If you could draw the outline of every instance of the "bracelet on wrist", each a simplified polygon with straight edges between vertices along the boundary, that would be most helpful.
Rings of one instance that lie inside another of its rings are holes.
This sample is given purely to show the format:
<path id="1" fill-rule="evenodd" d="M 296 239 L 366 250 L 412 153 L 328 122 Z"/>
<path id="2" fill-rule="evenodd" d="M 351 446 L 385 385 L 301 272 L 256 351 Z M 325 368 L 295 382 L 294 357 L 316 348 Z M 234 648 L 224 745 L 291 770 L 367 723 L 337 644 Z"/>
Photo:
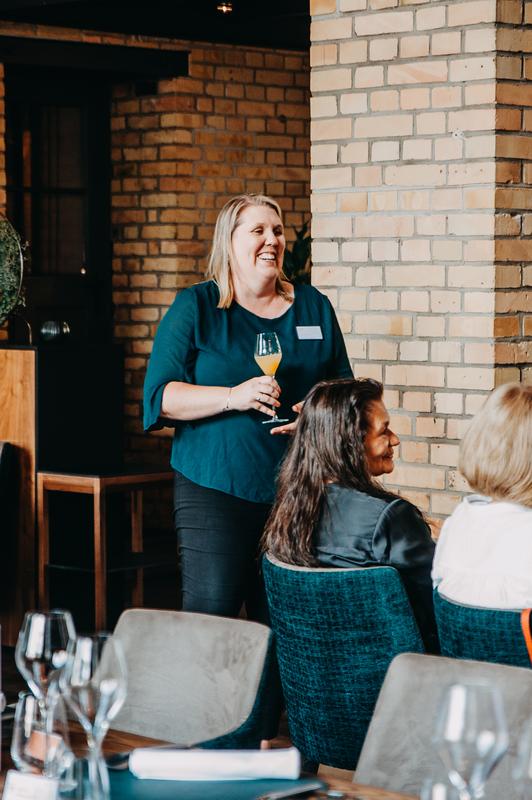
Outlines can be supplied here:
<path id="1" fill-rule="evenodd" d="M 231 410 L 230 407 L 230 400 L 232 389 L 230 386 L 223 411 L 224 412 Z"/>

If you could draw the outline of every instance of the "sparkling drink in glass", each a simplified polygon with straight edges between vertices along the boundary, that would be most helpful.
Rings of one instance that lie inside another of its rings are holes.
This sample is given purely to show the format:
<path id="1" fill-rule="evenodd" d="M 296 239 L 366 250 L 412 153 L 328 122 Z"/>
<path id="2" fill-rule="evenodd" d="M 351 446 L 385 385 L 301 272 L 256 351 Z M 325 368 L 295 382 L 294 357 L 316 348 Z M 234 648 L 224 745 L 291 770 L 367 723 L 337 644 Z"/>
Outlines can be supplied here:
<path id="1" fill-rule="evenodd" d="M 282 358 L 282 351 L 278 337 L 275 332 L 262 332 L 257 335 L 255 350 L 255 361 L 264 374 L 274 378 Z M 280 419 L 276 414 L 272 417 L 263 421 L 262 424 L 281 423 L 288 422 L 288 419 Z"/>

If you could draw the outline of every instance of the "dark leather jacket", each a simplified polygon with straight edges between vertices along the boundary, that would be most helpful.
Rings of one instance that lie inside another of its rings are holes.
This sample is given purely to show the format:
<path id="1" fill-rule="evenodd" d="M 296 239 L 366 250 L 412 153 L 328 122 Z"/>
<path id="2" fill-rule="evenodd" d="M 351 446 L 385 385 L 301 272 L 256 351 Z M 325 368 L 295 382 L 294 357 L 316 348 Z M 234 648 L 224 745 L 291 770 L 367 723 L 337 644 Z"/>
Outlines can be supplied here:
<path id="1" fill-rule="evenodd" d="M 354 566 L 369 567 L 378 565 L 395 567 L 400 573 L 428 652 L 439 652 L 432 598 L 431 569 L 435 546 L 428 526 L 417 508 L 403 498 L 389 499 L 376 498 L 353 489 L 331 484 L 328 489 L 326 502 L 316 530 L 314 544 L 315 554 L 321 565 L 333 567 L 347 567 Z"/>

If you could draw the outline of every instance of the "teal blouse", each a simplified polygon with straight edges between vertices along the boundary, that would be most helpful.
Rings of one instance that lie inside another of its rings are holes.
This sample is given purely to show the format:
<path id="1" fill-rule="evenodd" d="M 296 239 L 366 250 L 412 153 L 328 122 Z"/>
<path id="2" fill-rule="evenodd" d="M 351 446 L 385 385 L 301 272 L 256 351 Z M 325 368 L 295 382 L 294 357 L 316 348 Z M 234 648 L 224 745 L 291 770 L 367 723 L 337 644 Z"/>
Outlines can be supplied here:
<path id="1" fill-rule="evenodd" d="M 219 293 L 213 280 L 186 289 L 179 294 L 159 325 L 147 371 L 144 389 L 144 426 L 147 431 L 164 427 L 169 421 L 159 419 L 164 386 L 172 380 L 199 385 L 232 387 L 262 373 L 254 359 L 256 334 L 263 331 L 276 331 L 282 350 L 282 360 L 275 376 L 282 389 L 278 417 L 293 419 L 292 405 L 302 400 L 313 385 L 323 379 L 352 376 L 343 338 L 330 301 L 312 286 L 295 285 L 295 298 L 289 309 L 280 317 L 273 319 L 259 317 L 233 302 L 229 309 L 217 309 Z M 171 458 L 172 467 L 199 485 L 221 491 L 252 502 L 271 503 L 274 497 L 277 470 L 288 443 L 288 436 L 271 436 L 272 425 L 262 425 L 265 415 L 254 410 L 244 412 L 230 411 L 199 420 L 176 422 Z"/>

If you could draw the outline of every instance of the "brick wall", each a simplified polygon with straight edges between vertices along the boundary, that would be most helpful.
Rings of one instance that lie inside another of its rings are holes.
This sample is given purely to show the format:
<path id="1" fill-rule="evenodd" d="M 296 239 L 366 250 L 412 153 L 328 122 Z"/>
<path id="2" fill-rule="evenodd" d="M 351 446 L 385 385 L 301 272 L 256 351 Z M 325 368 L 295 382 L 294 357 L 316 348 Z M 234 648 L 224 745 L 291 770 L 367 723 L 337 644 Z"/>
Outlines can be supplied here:
<path id="1" fill-rule="evenodd" d="M 500 9 L 496 38 L 498 61 L 496 94 L 498 119 L 496 143 L 497 168 L 500 172 L 495 193 L 495 251 L 496 273 L 495 324 L 495 365 L 500 366 L 518 365 L 524 381 L 532 384 L 532 129 L 532 2 L 514 2 Z"/>
<path id="2" fill-rule="evenodd" d="M 210 45 L 193 45 L 189 77 L 160 83 L 158 97 L 137 98 L 120 86 L 113 101 L 113 220 L 115 225 L 114 294 L 118 337 L 127 343 L 126 413 L 131 451 L 149 457 L 160 457 L 153 437 L 143 436 L 139 422 L 141 393 L 147 360 L 158 323 L 179 289 L 203 278 L 217 213 L 227 198 L 243 191 L 266 192 L 278 199 L 283 209 L 290 239 L 309 216 L 309 132 L 308 59 L 304 54 Z M 167 448 L 168 430 L 160 433 L 160 447 Z"/>
<path id="3" fill-rule="evenodd" d="M 98 43 L 190 49 L 190 77 L 161 81 L 156 96 L 137 97 L 133 85 L 116 85 L 112 103 L 112 139 L 113 298 L 115 306 L 115 336 L 126 347 L 126 415 L 127 449 L 132 458 L 157 461 L 167 460 L 170 431 L 144 437 L 141 424 L 141 397 L 143 380 L 155 330 L 177 290 L 202 279 L 217 212 L 230 196 L 244 191 L 269 193 L 278 199 L 284 211 L 288 240 L 309 216 L 309 70 L 307 53 L 120 36 L 0 22 L 0 34 L 80 40 Z M 0 147 L 0 187 L 6 187 L 2 136 Z M 0 106 L 0 121 L 3 125 L 3 106 Z"/>
<path id="4" fill-rule="evenodd" d="M 509 380 L 530 380 L 532 318 L 531 267 L 525 265 L 532 228 L 531 209 L 532 145 L 530 139 L 531 41 L 531 3 L 482 0 L 447 2 L 420 0 L 311 0 L 311 139 L 314 283 L 330 296 L 337 309 L 357 374 L 383 379 L 395 429 L 402 439 L 401 458 L 389 482 L 436 518 L 449 513 L 466 487 L 456 468 L 459 442 L 468 420 L 496 384 Z"/>
<path id="5" fill-rule="evenodd" d="M 313 281 L 335 304 L 357 374 L 384 379 L 394 424 L 403 441 L 394 485 L 436 518 L 450 512 L 465 487 L 456 469 L 458 444 L 467 422 L 494 384 L 511 379 L 532 380 L 530 360 L 532 329 L 531 268 L 527 261 L 532 230 L 531 100 L 532 3 L 519 0 L 312 0 L 311 101 L 313 252 Z M 0 31 L 25 35 L 83 39 L 120 44 L 191 48 L 191 77 L 161 82 L 156 97 L 136 97 L 131 86 L 116 87 L 113 103 L 113 156 L 114 292 L 117 337 L 125 342 L 127 353 L 126 413 L 129 451 L 155 460 L 166 456 L 169 436 L 140 436 L 140 389 L 154 331 L 176 290 L 201 278 L 217 209 L 228 196 L 243 190 L 268 191 L 281 200 L 289 226 L 299 226 L 308 215 L 308 71 L 304 54 L 90 34 L 0 23 Z M 0 147 L 0 187 L 5 185 L 3 153 Z"/>

